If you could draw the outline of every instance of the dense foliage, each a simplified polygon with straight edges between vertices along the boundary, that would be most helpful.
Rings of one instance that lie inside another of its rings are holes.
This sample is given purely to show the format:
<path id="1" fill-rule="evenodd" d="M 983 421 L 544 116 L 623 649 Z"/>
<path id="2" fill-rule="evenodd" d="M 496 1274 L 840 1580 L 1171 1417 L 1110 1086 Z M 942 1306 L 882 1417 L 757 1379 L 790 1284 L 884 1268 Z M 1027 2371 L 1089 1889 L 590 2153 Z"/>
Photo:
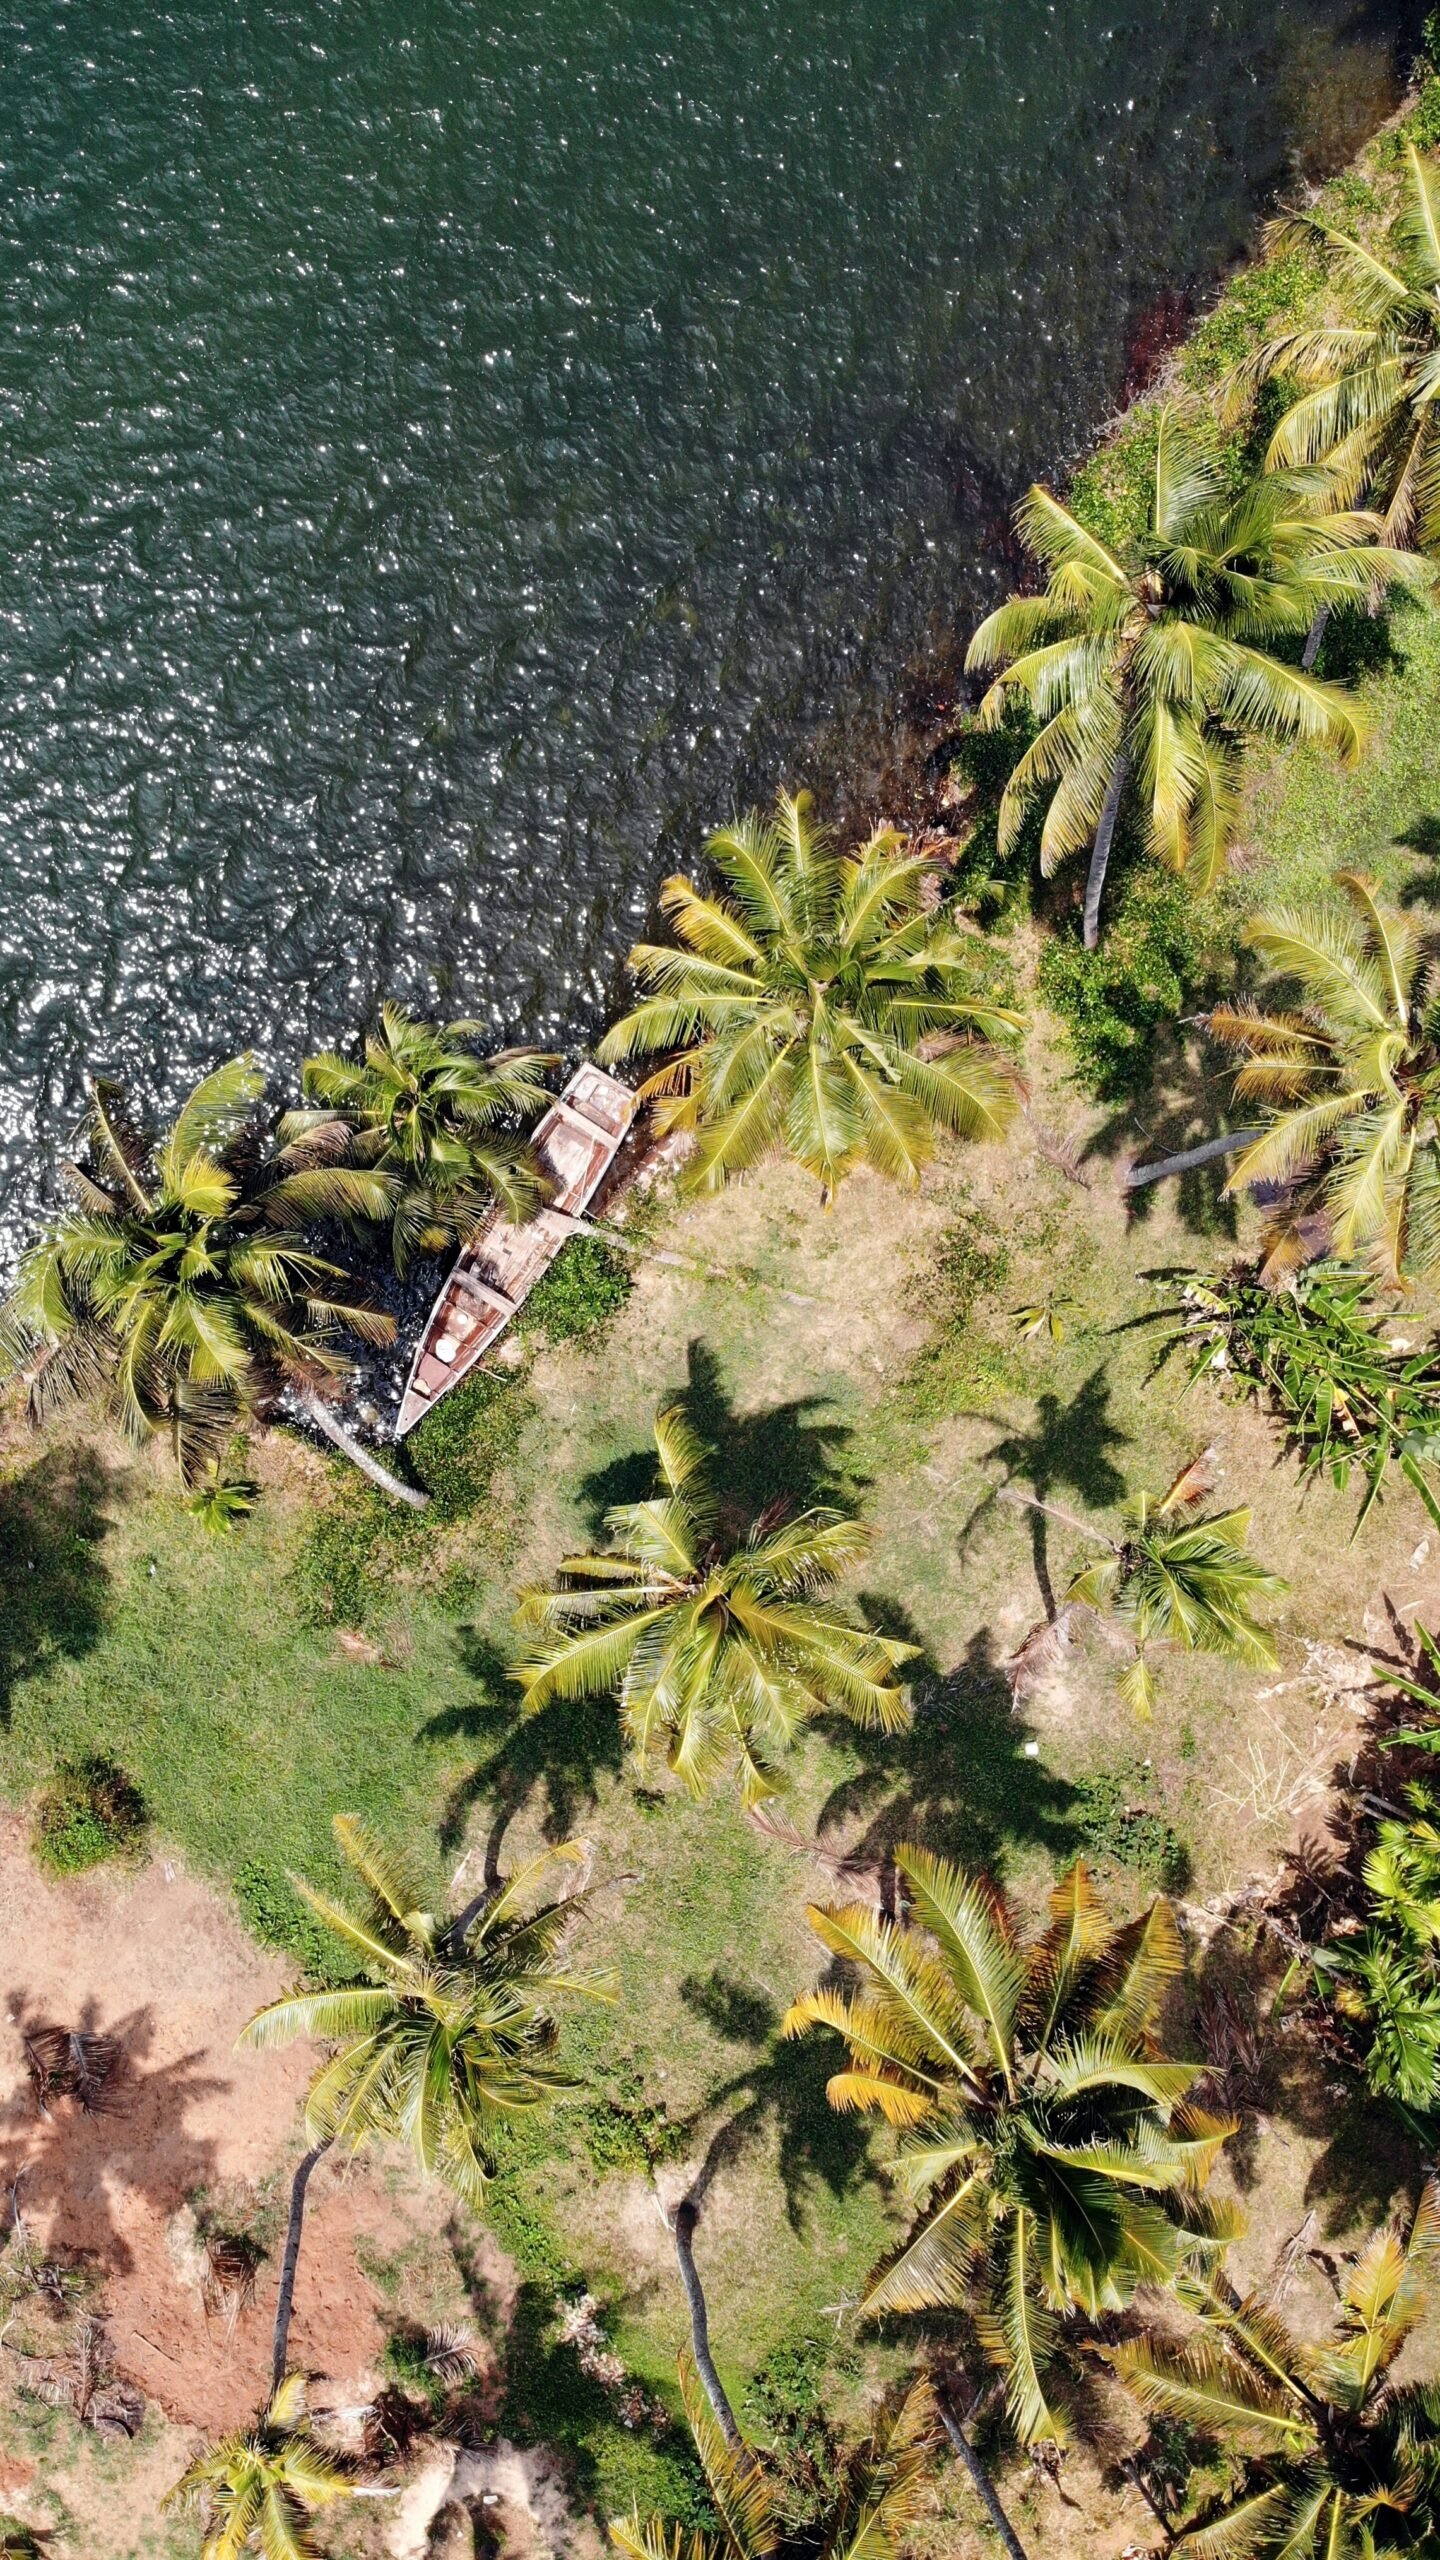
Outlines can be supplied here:
<path id="1" fill-rule="evenodd" d="M 308 2137 L 352 2153 L 380 2138 L 408 2143 L 424 2171 L 439 2173 L 475 2210 L 483 2209 L 495 2127 L 577 2085 L 555 2061 L 557 2003 L 573 1992 L 605 1993 L 603 1977 L 581 1977 L 557 1958 L 587 1905 L 583 1892 L 525 1911 L 538 1878 L 554 1861 L 575 1865 L 582 1854 L 573 1842 L 534 1861 L 452 1922 L 424 1910 L 420 1888 L 354 1818 L 341 1815 L 333 1825 L 341 1853 L 367 1888 L 366 1908 L 358 1916 L 301 1882 L 299 1891 L 361 1969 L 357 1979 L 335 1989 L 300 1993 L 267 2005 L 248 2023 L 240 2042 L 264 2050 L 310 2036 L 338 2048 L 312 2081 L 305 2109 Z"/>
<path id="2" fill-rule="evenodd" d="M 906 1916 L 897 1922 L 863 1904 L 811 1906 L 809 1920 L 827 1951 L 854 1969 L 856 1988 L 823 1985 L 792 2004 L 785 2032 L 826 2026 L 849 2044 L 849 2064 L 827 2084 L 832 2107 L 876 2112 L 903 2132 L 896 2179 L 920 2211 L 906 2242 L 869 2280 L 862 2310 L 908 2312 L 980 2299 L 982 2335 L 1005 2371 L 1010 2415 L 1022 2439 L 1065 2434 L 1051 2375 L 1060 2342 L 1057 2316 L 1078 2308 L 1093 2318 L 1129 2302 L 1140 2284 L 1169 2281 L 1190 2249 L 1209 2246 L 1202 2222 L 1187 2209 L 1233 2125 L 1198 2108 L 1189 2097 L 1204 2066 L 1166 2059 L 1155 2030 L 1162 1996 L 1184 1961 L 1175 1922 L 1163 1901 L 1120 1929 L 1109 1922 L 1081 1864 L 1051 1894 L 1049 1928 L 1027 1945 L 1013 1910 L 992 1884 L 916 1847 L 896 1850 Z"/>
<path id="3" fill-rule="evenodd" d="M 1282 1416 L 1305 1472 L 1326 1472 L 1341 1491 L 1357 1469 L 1365 1486 L 1356 1531 L 1380 1495 L 1391 1466 L 1410 1484 L 1440 1527 L 1440 1497 L 1434 1472 L 1440 1463 L 1440 1346 L 1386 1328 L 1367 1275 L 1322 1261 L 1301 1269 L 1285 1287 L 1268 1287 L 1246 1266 L 1211 1281 L 1187 1280 L 1178 1306 L 1179 1325 L 1166 1347 L 1193 1353 L 1189 1379 L 1224 1372 Z"/>
<path id="4" fill-rule="evenodd" d="M 811 816 L 808 795 L 781 795 L 773 819 L 752 813 L 711 838 L 706 850 L 727 894 L 711 898 L 679 875 L 663 884 L 659 906 L 679 945 L 638 945 L 629 956 L 645 1000 L 606 1033 L 598 1055 L 615 1062 L 662 1049 L 677 1053 L 640 1088 L 661 1129 L 694 1130 L 698 1141 L 691 1180 L 707 1191 L 783 1152 L 791 1155 L 818 1179 L 826 1201 L 860 1164 L 913 1186 L 939 1128 L 973 1139 L 999 1136 L 1020 1099 L 1015 1067 L 990 1042 L 1020 1028 L 1018 1016 L 975 992 L 972 937 L 936 902 L 934 862 L 891 828 L 879 829 L 856 853 L 842 855 Z"/>
<path id="5" fill-rule="evenodd" d="M 615 1543 L 608 1551 L 563 1558 L 554 1590 L 522 1594 L 520 1623 L 536 1642 L 515 1670 L 531 1715 L 559 1700 L 616 1694 L 628 1745 L 640 1769 L 662 1749 L 669 1766 L 697 1796 L 722 1767 L 736 1764 L 747 1804 L 777 1789 L 786 1755 L 802 1727 L 827 1708 L 880 1731 L 898 1733 L 909 1723 L 909 1705 L 895 1675 L 917 1648 L 862 1627 L 822 1600 L 869 1544 L 862 1525 L 833 1511 L 809 1510 L 790 1520 L 780 1504 L 761 1514 L 744 1540 L 728 1545 L 718 1533 L 718 1505 L 704 1449 L 678 1406 L 657 1416 L 655 1438 L 660 1482 L 652 1500 L 613 1507 L 605 1522 Z"/>

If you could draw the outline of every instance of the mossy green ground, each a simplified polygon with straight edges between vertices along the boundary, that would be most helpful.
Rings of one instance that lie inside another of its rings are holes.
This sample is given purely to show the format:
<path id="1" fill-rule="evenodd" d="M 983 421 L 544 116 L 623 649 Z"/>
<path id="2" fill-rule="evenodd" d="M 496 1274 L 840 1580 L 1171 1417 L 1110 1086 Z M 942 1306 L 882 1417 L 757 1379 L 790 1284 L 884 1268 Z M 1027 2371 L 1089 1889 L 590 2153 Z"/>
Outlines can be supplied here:
<path id="1" fill-rule="evenodd" d="M 604 1505 L 640 1489 L 655 1406 L 688 1395 L 738 1516 L 776 1494 L 857 1502 L 876 1532 L 856 1597 L 922 1648 L 913 1734 L 896 1743 L 827 1727 L 798 1753 L 786 1820 L 850 1851 L 914 1836 L 996 1871 L 1030 1905 L 1079 1847 L 1114 1845 L 1116 1804 L 1156 1818 L 1202 1903 L 1272 1869 L 1354 1736 L 1355 1700 L 1337 1671 L 1383 1637 L 1385 1603 L 1440 1617 L 1440 1577 L 1418 1505 L 1396 1493 L 1351 1543 L 1356 1499 L 1299 1479 L 1263 1418 L 1154 1365 L 1153 1313 L 1176 1266 L 1207 1266 L 1232 1251 L 1238 1223 L 1214 1176 L 1124 1205 L 1114 1178 L 1120 1162 L 1219 1126 L 1227 1090 L 1214 1058 L 1180 1031 L 1156 1038 L 1126 1100 L 1100 1113 L 1078 1088 L 1058 1027 L 1038 1022 L 1032 1115 L 1008 1150 L 947 1155 L 914 1200 L 857 1177 L 829 1215 L 797 1175 L 777 1169 L 717 1205 L 660 1204 L 654 1240 L 739 1276 L 726 1280 L 643 1260 L 629 1301 L 586 1343 L 536 1340 L 478 1509 L 417 1527 L 359 1489 L 338 1462 L 274 1437 L 250 1453 L 264 1498 L 238 1534 L 210 1539 L 168 1487 L 161 1462 L 100 1441 L 37 1446 L 12 1431 L 0 1499 L 0 1787 L 24 1797 L 64 1758 L 106 1753 L 143 1789 L 156 1837 L 239 1895 L 251 1921 L 299 1939 L 287 1868 L 333 1883 L 329 1816 L 354 1809 L 408 1851 L 437 1893 L 552 1838 L 583 1837 L 597 1894 L 589 1947 L 618 1971 L 617 2004 L 580 2018 L 569 2038 L 590 2094 L 516 2149 L 496 2189 L 496 2226 L 529 2284 L 512 2366 L 511 2426 L 562 2436 L 601 2511 L 652 2491 L 684 2505 L 684 2469 L 626 2434 L 547 2329 L 555 2286 L 582 2276 L 604 2297 L 626 2363 L 668 2396 L 684 2314 L 657 2199 L 710 2172 L 700 2240 L 720 2364 L 739 2392 L 794 2352 L 825 2353 L 894 2221 L 882 2139 L 827 2110 L 825 2043 L 783 2043 L 778 2021 L 818 1963 L 803 1906 L 822 1886 L 810 1861 L 754 1828 L 722 1787 L 702 1806 L 623 1767 L 613 1715 L 601 1707 L 520 1723 L 507 1670 L 513 1588 L 595 1534 Z M 1127 1488 L 1159 1486 L 1205 1442 L 1216 1445 L 1225 1498 L 1255 1503 L 1254 1547 L 1291 1585 L 1275 1616 L 1282 1667 L 1272 1680 L 1203 1659 L 1167 1663 L 1155 1724 L 1139 1728 L 1115 1696 L 1113 1658 L 1085 1649 L 1016 1713 L 1001 1664 L 1066 1583 L 1084 1540 L 1004 1498 L 1012 1486 L 1109 1525 Z M 1256 772 L 1238 872 L 1214 911 L 1223 935 L 1262 894 L 1314 890 L 1344 861 L 1440 905 L 1440 620 L 1417 608 L 1395 616 L 1362 683 L 1374 737 L 1356 775 L 1300 752 Z M 1323 2107 L 1297 2086 L 1290 2121 L 1252 2193 L 1254 2263 L 1308 2200 L 1337 2232 L 1384 2208 L 1407 2162 L 1375 2115 Z M 1057 1293 L 1068 1300 L 1064 1343 L 1018 1341 L 1010 1310 Z M 1006 929 L 1020 982 L 1032 985 L 1040 935 L 1023 920 Z M 1137 1901 L 1146 1879 L 1112 1860 L 1102 1868 L 1117 1903 Z M 1053 1162 L 1056 1135 L 1077 1142 L 1080 1181 Z"/>

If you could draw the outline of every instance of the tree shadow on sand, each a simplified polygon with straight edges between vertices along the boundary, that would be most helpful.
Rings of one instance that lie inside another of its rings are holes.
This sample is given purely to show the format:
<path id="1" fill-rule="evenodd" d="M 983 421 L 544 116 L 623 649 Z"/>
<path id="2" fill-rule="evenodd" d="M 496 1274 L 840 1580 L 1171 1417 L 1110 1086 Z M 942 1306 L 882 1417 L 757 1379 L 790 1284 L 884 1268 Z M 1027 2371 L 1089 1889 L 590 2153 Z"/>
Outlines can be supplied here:
<path id="1" fill-rule="evenodd" d="M 1062 1493 L 1071 1494 L 1092 1508 L 1103 1511 L 1124 1497 L 1127 1481 L 1112 1461 L 1109 1451 L 1129 1446 L 1129 1436 L 1112 1421 L 1109 1409 L 1112 1390 L 1105 1365 L 1098 1365 L 1068 1401 L 1047 1389 L 1036 1401 L 1035 1418 L 1028 1430 L 1012 1430 L 981 1454 L 981 1462 L 997 1461 L 1006 1469 L 1002 1482 L 982 1497 L 961 1528 L 959 1543 L 961 1554 L 980 1520 L 989 1513 L 1006 1487 L 1021 1482 L 1042 1502 Z M 1049 1524 L 1044 1512 L 1027 1511 L 1035 1574 L 1047 1616 L 1055 1617 L 1057 1605 L 1049 1567 Z M 1001 1416 L 979 1416 L 1003 1428 Z"/>
<path id="2" fill-rule="evenodd" d="M 686 1382 L 656 1395 L 656 1408 L 679 1401 L 701 1439 L 714 1451 L 712 1474 L 719 1495 L 722 1533 L 740 1536 L 767 1505 L 783 1497 L 797 1509 L 853 1500 L 865 1485 L 847 1462 L 852 1433 L 825 1397 L 804 1397 L 751 1413 L 737 1412 L 713 1348 L 698 1338 L 688 1344 Z M 610 1507 L 648 1498 L 654 1490 L 656 1470 L 653 1444 L 649 1442 L 583 1477 L 578 1491 L 593 1535 L 600 1536 Z"/>
<path id="3" fill-rule="evenodd" d="M 0 1724 L 9 1724 L 18 1687 L 58 1657 L 77 1658 L 92 1649 L 104 1633 L 109 1613 L 109 1579 L 98 1550 L 112 1525 L 103 1507 L 120 1481 L 91 1450 L 80 1444 L 61 1444 L 0 1485 Z"/>
<path id="4" fill-rule="evenodd" d="M 227 2081 L 200 2072 L 201 2052 L 186 2054 L 152 2071 L 142 2068 L 155 2040 L 154 2011 L 144 2007 L 104 2026 L 103 2036 L 119 2048 L 119 2061 L 98 2108 L 88 2113 L 69 2097 L 53 2099 L 41 2114 L 27 2073 L 0 2113 L 0 2194 L 18 2196 L 24 2217 L 55 2233 L 58 2255 L 91 2259 L 107 2273 L 126 2274 L 135 2262 L 123 2225 L 125 2192 L 141 2195 L 162 2220 L 185 2198 L 212 2183 L 218 2170 L 214 2142 L 189 2131 L 184 2120 L 190 2105 L 226 2092 Z M 22 1991 L 10 2002 L 10 2033 L 20 2048 L 38 2030 L 58 2023 L 87 2037 L 102 2033 L 95 2001 L 88 1999 L 79 2015 L 60 2020 Z"/>
<path id="5" fill-rule="evenodd" d="M 869 1735 L 837 1719 L 828 1725 L 832 1740 L 862 1754 L 863 1766 L 833 1789 L 817 1817 L 817 1833 L 843 1842 L 847 1858 L 884 1865 L 901 1842 L 918 1842 L 965 1865 L 1003 1876 L 1007 1849 L 1038 1846 L 1064 1866 L 1080 1848 L 1078 1791 L 1025 1749 L 1034 1738 L 1015 1705 L 990 1629 L 973 1636 L 962 1662 L 943 1672 L 922 1654 L 910 1671 L 915 1715 L 910 1732 L 899 1736 Z M 866 1593 L 861 1605 L 869 1623 L 919 1644 L 921 1640 L 903 1605 L 891 1596 Z"/>

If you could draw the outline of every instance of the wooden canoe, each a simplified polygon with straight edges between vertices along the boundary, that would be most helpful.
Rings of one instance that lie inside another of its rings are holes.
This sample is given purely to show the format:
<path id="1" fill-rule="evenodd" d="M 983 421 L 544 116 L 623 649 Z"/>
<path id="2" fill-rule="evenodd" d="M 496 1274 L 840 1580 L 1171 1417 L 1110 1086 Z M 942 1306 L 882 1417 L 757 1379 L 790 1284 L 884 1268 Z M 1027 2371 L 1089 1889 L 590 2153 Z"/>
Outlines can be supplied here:
<path id="1" fill-rule="evenodd" d="M 588 1061 L 580 1066 L 537 1124 L 532 1139 L 537 1160 L 552 1189 L 547 1205 L 519 1227 L 498 1212 L 478 1237 L 462 1249 L 431 1310 L 410 1370 L 395 1429 L 401 1438 L 455 1385 L 468 1375 L 499 1338 L 533 1286 L 554 1259 L 609 1170 L 633 1120 L 637 1102 L 632 1090 Z"/>

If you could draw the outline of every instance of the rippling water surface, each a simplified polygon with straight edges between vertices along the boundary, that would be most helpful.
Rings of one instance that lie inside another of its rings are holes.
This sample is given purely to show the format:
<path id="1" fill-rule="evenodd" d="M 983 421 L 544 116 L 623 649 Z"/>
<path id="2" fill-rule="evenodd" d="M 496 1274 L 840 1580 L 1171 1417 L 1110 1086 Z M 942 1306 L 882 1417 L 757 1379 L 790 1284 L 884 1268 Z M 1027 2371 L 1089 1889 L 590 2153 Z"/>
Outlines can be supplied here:
<path id="1" fill-rule="evenodd" d="M 1072 451 L 1117 395 L 1136 318 L 1164 287 L 1205 288 L 1290 170 L 1333 164 L 1388 107 L 1424 2 L 1415 0 L 385 0 L 0 1 L 0 1177 L 12 1234 L 93 1065 L 135 1076 L 156 1096 L 248 1041 L 282 1065 L 355 1023 L 382 989 L 486 1016 L 507 1033 L 581 1038 L 606 1000 L 660 873 L 739 797 L 838 754 L 866 785 L 906 661 L 958 621 L 987 577 L 984 536 L 1022 481 Z"/>

